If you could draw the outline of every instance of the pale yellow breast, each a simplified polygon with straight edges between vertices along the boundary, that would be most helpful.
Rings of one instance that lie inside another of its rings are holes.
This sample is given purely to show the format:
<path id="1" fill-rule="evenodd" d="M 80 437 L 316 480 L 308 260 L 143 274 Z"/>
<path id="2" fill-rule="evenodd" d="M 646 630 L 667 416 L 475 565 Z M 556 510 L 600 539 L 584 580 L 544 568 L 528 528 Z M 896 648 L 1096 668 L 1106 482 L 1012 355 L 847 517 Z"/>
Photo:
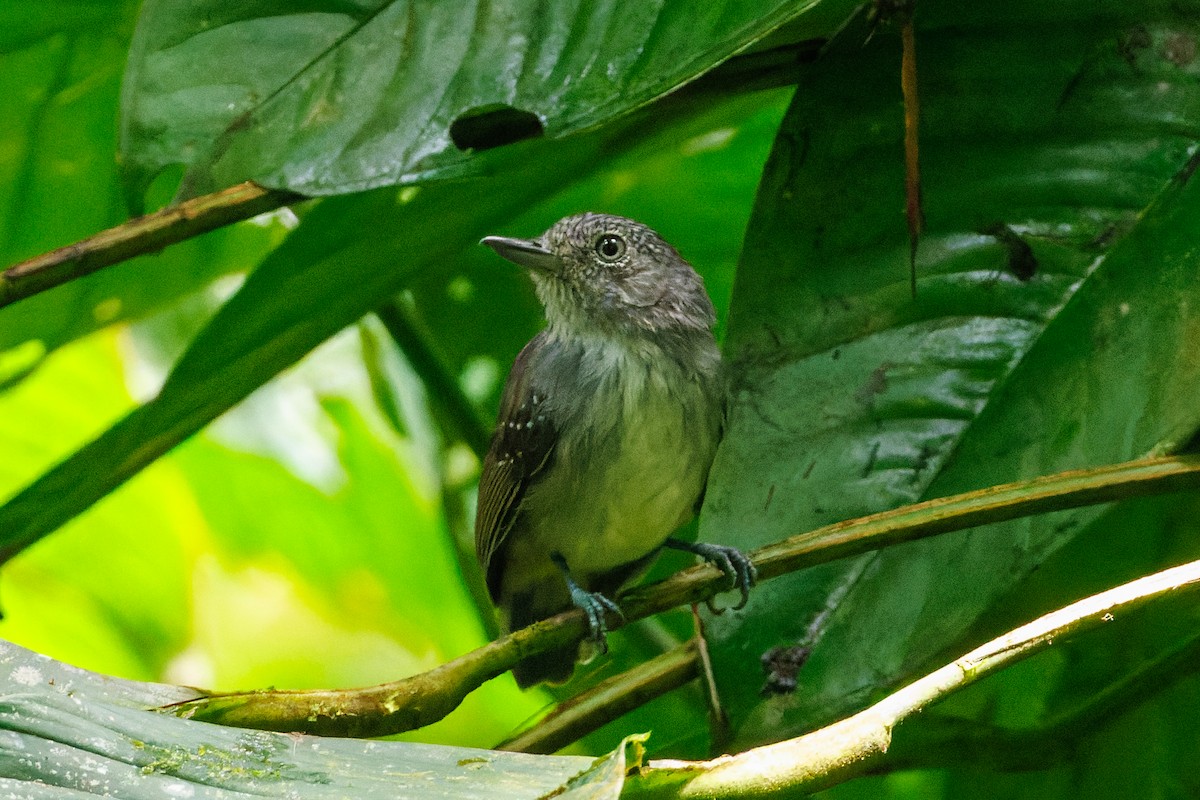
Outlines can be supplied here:
<path id="1" fill-rule="evenodd" d="M 550 476 L 526 498 L 537 521 L 527 544 L 530 558 L 548 560 L 549 551 L 561 552 L 577 576 L 603 572 L 638 559 L 658 548 L 675 529 L 692 516 L 694 505 L 701 494 L 717 443 L 720 411 L 709 391 L 672 375 L 669 384 L 664 375 L 631 362 L 615 371 L 621 378 L 605 386 L 593 401 L 621 407 L 620 419 L 598 425 L 583 446 L 594 447 L 606 457 L 593 460 L 592 469 L 572 477 L 562 472 Z M 580 455 L 565 449 L 556 453 L 556 459 L 576 459 Z"/>

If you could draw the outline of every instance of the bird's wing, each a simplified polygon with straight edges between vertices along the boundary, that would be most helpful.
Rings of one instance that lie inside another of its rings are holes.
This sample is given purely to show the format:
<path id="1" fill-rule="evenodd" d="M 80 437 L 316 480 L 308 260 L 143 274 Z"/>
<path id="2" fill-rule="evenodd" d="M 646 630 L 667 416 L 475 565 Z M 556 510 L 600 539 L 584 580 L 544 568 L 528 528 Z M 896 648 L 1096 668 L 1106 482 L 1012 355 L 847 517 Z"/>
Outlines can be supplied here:
<path id="1" fill-rule="evenodd" d="M 541 333 L 528 343 L 515 360 L 502 396 L 497 426 L 484 462 L 479 485 L 475 533 L 476 553 L 485 573 L 489 590 L 494 600 L 499 598 L 500 578 L 503 571 L 502 545 L 518 519 L 522 498 L 529 487 L 550 462 L 556 438 L 552 423 L 544 413 L 545 398 L 532 384 L 529 365 L 545 342 L 545 334 Z"/>

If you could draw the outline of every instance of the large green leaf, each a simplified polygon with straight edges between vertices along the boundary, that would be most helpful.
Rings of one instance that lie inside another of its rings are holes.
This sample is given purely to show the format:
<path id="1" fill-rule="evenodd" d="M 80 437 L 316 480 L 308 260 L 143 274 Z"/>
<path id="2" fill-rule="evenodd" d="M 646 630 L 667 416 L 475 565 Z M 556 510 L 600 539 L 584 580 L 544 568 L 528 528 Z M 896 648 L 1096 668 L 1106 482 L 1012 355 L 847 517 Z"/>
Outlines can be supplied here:
<path id="1" fill-rule="evenodd" d="M 617 798 L 626 773 L 626 744 L 600 759 L 572 756 L 551 757 L 399 742 L 370 742 L 238 730 L 155 713 L 141 709 L 183 699 L 194 693 L 184 688 L 115 680 L 68 667 L 5 642 L 0 643 L 0 787 L 8 796 L 67 800 L 96 796 L 130 798 L 197 797 L 221 800 L 253 796 L 299 798 L 377 798 L 456 797 L 531 798 L 551 795 L 567 798 Z"/>
<path id="2" fill-rule="evenodd" d="M 923 118 L 921 143 L 928 230 L 921 246 L 919 296 L 908 299 L 897 43 L 880 34 L 864 47 L 860 29 L 805 76 L 766 170 L 736 286 L 728 341 L 737 376 L 729 429 L 714 469 L 702 529 L 704 537 L 754 546 L 827 523 L 918 500 L 1058 470 L 1118 461 L 1181 442 L 1200 422 L 1200 366 L 1191 353 L 1197 332 L 1200 188 L 1191 178 L 1200 130 L 1200 66 L 1178 42 L 1194 42 L 1200 28 L 1171 3 L 1142 4 L 1135 14 L 1121 5 L 1017 3 L 996 9 L 932 1 L 920 4 L 917 20 Z M 829 720 L 928 665 L 937 653 L 959 646 L 974 620 L 1096 512 L 1073 512 L 908 545 L 849 565 L 831 565 L 762 586 L 744 614 L 713 619 L 714 659 L 742 742 L 770 739 Z M 798 645 L 829 598 L 834 599 L 795 693 L 763 698 L 759 659 L 770 647 Z M 1025 257 L 992 233 L 1007 224 L 1037 262 L 1027 282 L 1014 273 L 1013 262 Z"/>
<path id="3" fill-rule="evenodd" d="M 557 138 L 600 125 L 647 103 L 703 73 L 788 20 L 817 5 L 817 0 L 740 1 L 717 4 L 678 0 L 631 4 L 617 0 L 586 3 L 419 3 L 408 0 L 368 0 L 295 4 L 269 0 L 232 4 L 216 1 L 152 0 L 143 6 L 126 76 L 122 146 L 125 162 L 138 184 L 173 162 L 195 165 L 193 190 L 250 179 L 312 195 L 348 192 L 478 170 L 472 151 L 540 135 Z M 855 3 L 827 0 L 840 8 L 841 18 L 852 12 Z"/>
<path id="4" fill-rule="evenodd" d="M 67 525 L 56 539 L 28 552 L 5 571 L 1 597 L 5 614 L 0 623 L 0 638 L 14 640 L 53 657 L 130 677 L 155 678 L 178 653 L 187 637 L 189 611 L 187 554 L 200 526 L 178 470 L 164 464 L 149 470 L 141 484 L 100 507 L 85 525 Z M 35 376 L 0 396 L 0 493 L 7 495 L 99 433 L 134 405 L 123 382 L 114 335 L 99 333 L 51 356 Z"/>
<path id="5" fill-rule="evenodd" d="M 125 216 L 114 153 L 117 145 L 116 117 L 120 82 L 137 2 L 64 2 L 31 4 L 6 4 L 0 10 L 0 95 L 5 96 L 5 113 L 0 121 L 0 268 L 78 240 L 121 221 Z M 106 325 L 139 317 L 169 301 L 201 288 L 223 273 L 248 268 L 279 236 L 270 228 L 242 225 L 168 251 L 134 260 L 131 264 L 78 280 L 4 309 L 0 316 L 0 388 L 25 375 L 55 348 Z"/>

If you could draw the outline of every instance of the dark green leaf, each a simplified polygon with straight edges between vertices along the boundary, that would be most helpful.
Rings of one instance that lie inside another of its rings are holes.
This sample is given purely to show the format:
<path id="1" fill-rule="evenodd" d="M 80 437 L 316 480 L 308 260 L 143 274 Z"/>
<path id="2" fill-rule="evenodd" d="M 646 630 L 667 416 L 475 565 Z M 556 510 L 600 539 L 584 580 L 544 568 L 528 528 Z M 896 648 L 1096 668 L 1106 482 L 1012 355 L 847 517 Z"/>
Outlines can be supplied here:
<path id="1" fill-rule="evenodd" d="M 0 10 L 0 96 L 7 98 L 0 126 L 0 268 L 45 251 L 61 247 L 121 221 L 125 216 L 114 155 L 119 84 L 137 2 L 56 2 L 4 5 Z M 109 324 L 139 317 L 165 303 L 202 287 L 218 276 L 248 266 L 276 237 L 269 229 L 242 226 L 69 284 L 5 309 L 0 318 L 0 387 L 13 383 L 61 345 Z"/>
<path id="2" fill-rule="evenodd" d="M 729 352 L 738 369 L 728 434 L 714 468 L 702 530 L 705 538 L 755 546 L 834 521 L 915 501 L 1039 474 L 1124 460 L 1185 441 L 1199 421 L 1200 365 L 1187 354 L 1200 322 L 1195 225 L 1200 209 L 1200 186 L 1190 180 L 1200 131 L 1200 64 L 1174 57 L 1166 44 L 1181 35 L 1193 42 L 1200 29 L 1167 3 L 1099 16 L 1093 4 L 1008 4 L 1001 16 L 953 3 L 927 2 L 917 12 L 927 233 L 920 246 L 918 298 L 908 300 L 897 41 L 884 31 L 863 48 L 859 29 L 804 79 L 764 176 L 732 305 Z M 719 676 L 743 742 L 772 739 L 830 720 L 925 667 L 962 638 L 977 617 L 1096 513 L 1075 511 L 897 548 L 854 566 L 834 565 L 777 581 L 759 589 L 746 613 L 713 620 Z M 763 698 L 759 657 L 771 647 L 797 645 L 830 596 L 837 596 L 794 694 Z M 1000 222 L 1030 246 L 1038 267 L 1029 281 L 1010 270 L 1011 249 L 993 234 Z M 1122 46 L 1133 29 L 1148 42 L 1132 53 Z"/>
<path id="3" fill-rule="evenodd" d="M 135 182 L 140 184 L 172 162 L 195 165 L 193 190 L 248 179 L 309 194 L 335 194 L 477 171 L 472 153 L 528 137 L 558 138 L 603 124 L 661 96 L 696 77 L 782 24 L 817 5 L 816 0 L 779 0 L 714 4 L 673 0 L 639 5 L 607 0 L 595 3 L 416 3 L 409 0 L 370 0 L 295 4 L 266 0 L 232 5 L 217 1 L 153 0 L 144 5 L 126 75 L 122 151 Z M 854 3 L 826 0 L 841 9 L 840 18 L 853 12 Z"/>

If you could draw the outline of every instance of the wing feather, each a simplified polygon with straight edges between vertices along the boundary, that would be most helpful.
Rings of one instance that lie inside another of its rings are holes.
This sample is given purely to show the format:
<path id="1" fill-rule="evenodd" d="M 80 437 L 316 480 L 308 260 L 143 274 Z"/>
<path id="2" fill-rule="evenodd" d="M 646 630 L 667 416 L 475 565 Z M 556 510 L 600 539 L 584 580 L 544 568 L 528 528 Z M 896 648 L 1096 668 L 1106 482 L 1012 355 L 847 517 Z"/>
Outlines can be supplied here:
<path id="1" fill-rule="evenodd" d="M 546 337 L 543 332 L 528 343 L 515 360 L 502 396 L 497 426 L 485 459 L 479 485 L 475 534 L 476 553 L 486 575 L 488 588 L 494 600 L 498 600 L 504 564 L 504 543 L 519 519 L 521 502 L 527 490 L 550 463 L 556 437 L 552 424 L 543 412 L 544 397 L 532 383 L 529 366 L 545 343 Z"/>

